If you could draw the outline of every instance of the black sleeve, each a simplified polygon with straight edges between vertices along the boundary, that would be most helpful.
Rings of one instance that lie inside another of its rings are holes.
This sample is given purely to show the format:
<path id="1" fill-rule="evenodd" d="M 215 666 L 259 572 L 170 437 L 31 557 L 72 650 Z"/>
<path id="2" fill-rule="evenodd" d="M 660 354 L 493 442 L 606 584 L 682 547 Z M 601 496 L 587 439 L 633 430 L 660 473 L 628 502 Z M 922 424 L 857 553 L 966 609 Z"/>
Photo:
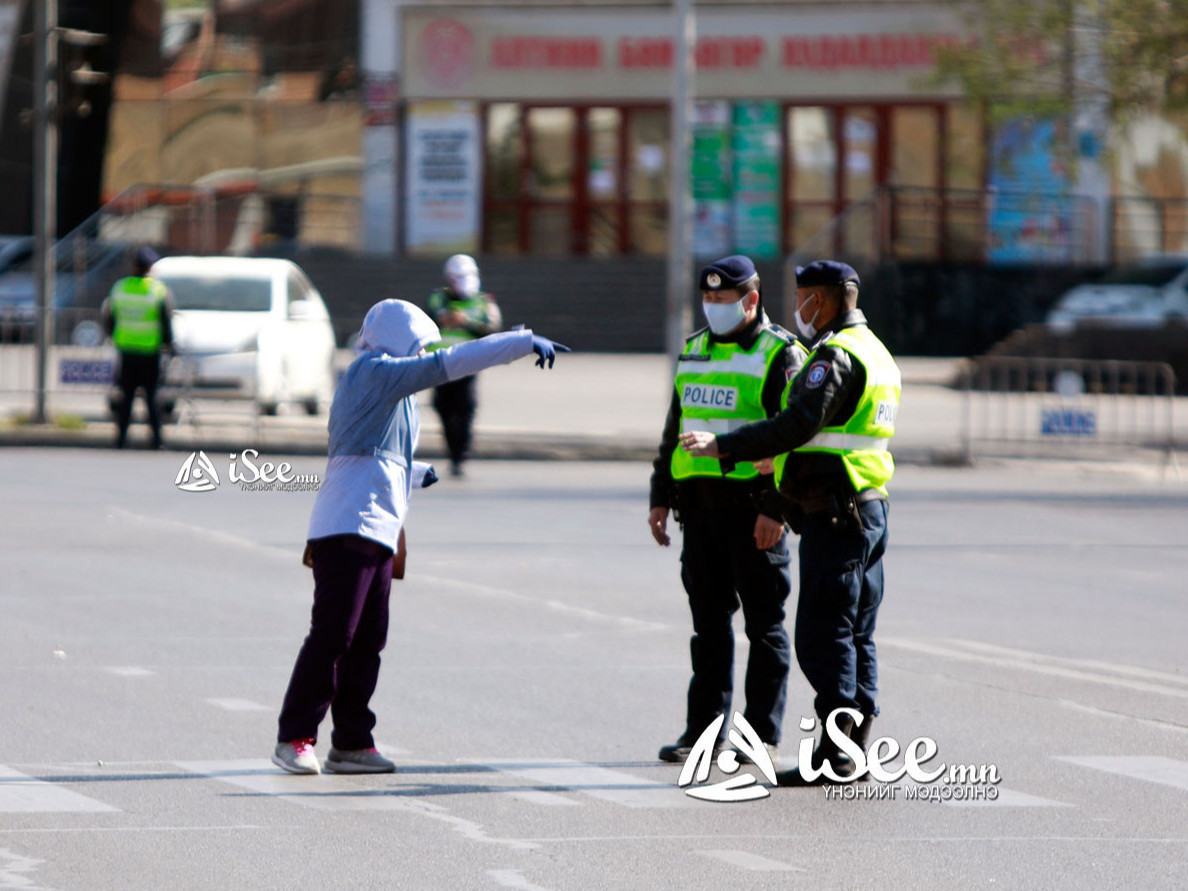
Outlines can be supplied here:
<path id="1" fill-rule="evenodd" d="M 795 377 L 786 408 L 773 418 L 747 425 L 717 438 L 719 452 L 736 461 L 753 460 L 789 452 L 805 443 L 824 427 L 828 426 L 840 407 L 846 404 L 855 388 L 865 386 L 864 375 L 843 349 L 825 345 L 813 353 L 808 368 Z M 821 364 L 825 365 L 822 377 L 817 378 L 815 370 Z"/>
<path id="2" fill-rule="evenodd" d="M 671 468 L 671 458 L 677 444 L 681 418 L 681 408 L 678 396 L 674 389 L 657 456 L 653 462 L 653 473 L 651 477 L 650 488 L 649 507 L 671 507 L 670 494 L 672 485 Z"/>
<path id="3" fill-rule="evenodd" d="M 767 417 L 772 418 L 779 414 L 782 407 L 782 397 L 788 381 L 799 369 L 803 363 L 805 352 L 798 342 L 792 342 L 775 360 L 764 383 L 762 394 L 762 403 Z M 783 499 L 776 488 L 774 474 L 762 477 L 761 487 L 757 495 L 759 511 L 770 518 L 782 522 L 784 507 Z"/>
<path id="4" fill-rule="evenodd" d="M 161 330 L 162 345 L 166 347 L 171 347 L 173 342 L 172 327 L 172 303 L 171 298 L 167 295 L 162 304 L 160 320 Z"/>
<path id="5" fill-rule="evenodd" d="M 103 328 L 107 336 L 110 337 L 114 334 L 115 320 L 110 297 L 103 302 L 101 309 L 101 319 Z"/>

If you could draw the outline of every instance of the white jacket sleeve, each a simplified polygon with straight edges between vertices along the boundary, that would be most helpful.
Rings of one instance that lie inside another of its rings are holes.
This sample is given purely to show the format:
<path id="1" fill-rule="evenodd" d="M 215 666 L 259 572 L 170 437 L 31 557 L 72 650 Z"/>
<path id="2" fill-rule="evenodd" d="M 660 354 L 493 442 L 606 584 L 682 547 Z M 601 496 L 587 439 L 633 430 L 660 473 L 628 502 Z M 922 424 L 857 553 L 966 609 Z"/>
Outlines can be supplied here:
<path id="1" fill-rule="evenodd" d="M 450 380 L 469 376 L 495 365 L 507 364 L 532 353 L 532 332 L 529 328 L 498 333 L 456 345 L 438 352 L 443 358 L 446 372 Z"/>

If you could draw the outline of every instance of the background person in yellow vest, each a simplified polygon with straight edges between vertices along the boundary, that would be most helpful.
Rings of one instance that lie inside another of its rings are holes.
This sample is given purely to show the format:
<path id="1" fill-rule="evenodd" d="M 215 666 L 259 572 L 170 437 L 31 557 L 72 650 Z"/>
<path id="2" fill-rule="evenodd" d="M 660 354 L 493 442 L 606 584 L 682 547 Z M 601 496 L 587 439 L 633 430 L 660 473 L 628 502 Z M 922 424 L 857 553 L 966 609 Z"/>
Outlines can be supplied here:
<path id="1" fill-rule="evenodd" d="M 818 261 L 797 270 L 797 329 L 815 347 L 784 393 L 784 409 L 776 417 L 717 436 L 699 431 L 682 435 L 682 446 L 690 455 L 719 457 L 725 467 L 776 455 L 778 490 L 793 503 L 794 521 L 802 524 L 799 555 L 800 585 L 794 638 L 798 663 L 816 693 L 815 708 L 820 724 L 837 707 L 856 708 L 864 718 L 858 725 L 841 715 L 837 725 L 865 750 L 877 707 L 877 662 L 873 635 L 884 586 L 882 558 L 887 544 L 887 487 L 894 468 L 889 449 L 902 385 L 896 364 L 857 308 L 859 279 L 852 267 L 833 261 Z M 824 733 L 812 757 L 815 769 L 828 760 L 837 775 L 844 776 L 852 765 Z M 779 773 L 780 785 L 807 785 L 796 769 Z"/>
<path id="2" fill-rule="evenodd" d="M 500 330 L 502 323 L 500 311 L 492 294 L 481 292 L 479 270 L 473 258 L 459 253 L 449 258 L 444 267 L 445 287 L 432 292 L 428 301 L 428 312 L 441 330 L 441 341 L 434 348 L 443 348 L 491 334 Z M 462 475 L 462 466 L 468 455 L 472 436 L 472 427 L 477 404 L 475 375 L 443 384 L 435 389 L 433 404 L 441 419 L 454 477 Z"/>
<path id="3" fill-rule="evenodd" d="M 172 349 L 171 304 L 168 290 L 163 283 L 149 277 L 149 270 L 160 257 L 151 248 L 143 247 L 136 251 L 132 262 L 133 274 L 116 282 L 102 309 L 105 327 L 120 356 L 119 384 L 121 396 L 117 412 L 117 449 L 125 446 L 135 393 L 139 389 L 143 389 L 152 433 L 152 448 L 159 449 L 162 443 L 160 418 L 156 395 L 160 372 L 160 357 L 163 349 Z"/>
<path id="4" fill-rule="evenodd" d="M 667 521 L 672 508 L 683 528 L 682 577 L 692 615 L 694 633 L 690 643 L 692 676 L 688 692 L 685 730 L 675 743 L 660 748 L 660 760 L 682 763 L 705 728 L 724 713 L 723 736 L 729 728 L 733 685 L 733 648 L 732 616 L 741 602 L 750 649 L 745 681 L 745 717 L 775 757 L 781 733 L 791 655 L 783 605 L 790 591 L 789 553 L 782 514 L 782 503 L 770 476 L 761 476 L 751 464 L 735 464 L 728 472 L 714 458 L 694 458 L 677 447 L 679 434 L 695 430 L 722 431 L 777 414 L 787 379 L 796 372 L 807 353 L 791 334 L 770 323 L 762 309 L 759 277 L 747 256 L 729 256 L 701 269 L 699 281 L 708 326 L 689 337 L 677 368 L 675 387 L 651 481 L 649 525 L 657 544 L 668 546 Z"/>

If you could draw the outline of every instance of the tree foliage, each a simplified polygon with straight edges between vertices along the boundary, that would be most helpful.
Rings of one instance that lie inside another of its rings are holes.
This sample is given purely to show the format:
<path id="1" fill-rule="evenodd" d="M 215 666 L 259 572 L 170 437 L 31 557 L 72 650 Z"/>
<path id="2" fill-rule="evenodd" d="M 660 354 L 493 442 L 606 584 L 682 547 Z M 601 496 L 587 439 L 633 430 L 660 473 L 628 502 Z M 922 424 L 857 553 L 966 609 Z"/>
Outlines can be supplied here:
<path id="1" fill-rule="evenodd" d="M 962 0 L 959 4 L 967 19 L 971 41 L 937 49 L 937 81 L 960 86 L 968 98 L 1003 113 L 1058 113 L 1086 103 L 1104 107 L 1115 121 L 1135 114 L 1188 109 L 1188 0 Z"/>

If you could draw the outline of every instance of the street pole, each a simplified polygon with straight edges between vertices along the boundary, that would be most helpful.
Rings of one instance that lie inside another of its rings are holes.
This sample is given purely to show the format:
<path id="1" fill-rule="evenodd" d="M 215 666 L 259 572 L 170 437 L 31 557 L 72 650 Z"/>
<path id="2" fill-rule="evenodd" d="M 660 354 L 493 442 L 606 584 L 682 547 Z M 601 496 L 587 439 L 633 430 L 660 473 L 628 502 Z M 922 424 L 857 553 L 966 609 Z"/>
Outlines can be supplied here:
<path id="1" fill-rule="evenodd" d="M 695 18 L 691 0 L 673 0 L 675 35 L 674 70 L 670 114 L 671 119 L 667 280 L 666 351 L 671 362 L 675 364 L 681 352 L 690 327 L 691 259 L 691 207 L 689 162 L 691 105 L 693 72 L 693 51 L 695 40 Z"/>
<path id="2" fill-rule="evenodd" d="M 36 20 L 34 30 L 34 255 L 36 298 L 36 403 L 33 417 L 34 423 L 45 423 L 47 419 L 46 405 L 48 349 L 53 339 L 54 286 L 56 226 L 58 133 L 57 24 L 57 0 L 41 0 L 34 4 Z"/>

